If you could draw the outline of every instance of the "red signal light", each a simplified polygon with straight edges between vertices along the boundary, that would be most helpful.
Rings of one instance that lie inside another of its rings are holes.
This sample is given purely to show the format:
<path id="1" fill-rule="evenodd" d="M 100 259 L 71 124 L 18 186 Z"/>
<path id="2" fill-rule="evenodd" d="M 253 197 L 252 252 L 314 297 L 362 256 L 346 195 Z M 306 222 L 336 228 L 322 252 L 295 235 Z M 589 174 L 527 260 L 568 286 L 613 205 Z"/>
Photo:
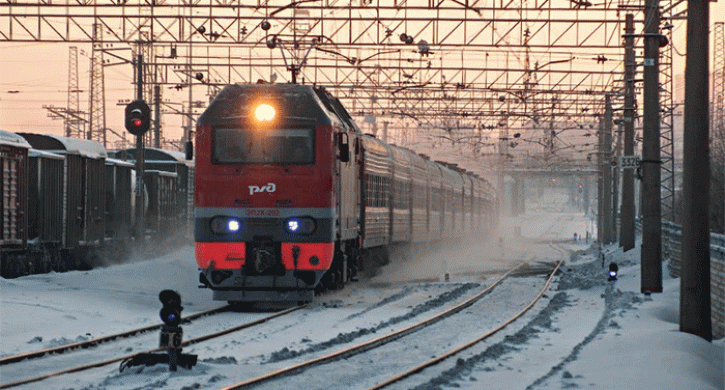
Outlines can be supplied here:
<path id="1" fill-rule="evenodd" d="M 128 131 L 137 136 L 143 135 L 150 127 L 150 109 L 146 103 L 142 100 L 135 100 L 127 105 L 125 109 L 125 126 Z"/>

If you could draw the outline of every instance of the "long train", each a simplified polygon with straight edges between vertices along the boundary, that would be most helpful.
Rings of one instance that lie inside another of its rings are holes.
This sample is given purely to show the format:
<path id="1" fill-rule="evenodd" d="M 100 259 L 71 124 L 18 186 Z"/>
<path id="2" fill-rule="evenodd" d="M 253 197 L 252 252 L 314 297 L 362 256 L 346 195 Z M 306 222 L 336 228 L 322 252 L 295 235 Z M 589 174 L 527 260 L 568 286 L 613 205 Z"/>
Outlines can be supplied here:
<path id="1" fill-rule="evenodd" d="M 341 287 L 360 271 L 386 263 L 391 248 L 430 245 L 490 231 L 498 221 L 497 198 L 492 186 L 480 177 L 449 164 L 433 161 L 408 149 L 386 144 L 373 136 L 363 134 L 339 100 L 322 88 L 291 84 L 226 85 L 197 120 L 195 168 L 195 250 L 201 286 L 213 289 L 213 299 L 235 302 L 250 301 L 311 301 L 316 291 Z"/>
<path id="2" fill-rule="evenodd" d="M 125 260 L 134 242 L 134 206 L 135 166 L 127 160 L 135 158 L 135 149 L 109 153 L 99 142 L 49 135 L 0 131 L 0 181 L 2 188 L 0 207 L 0 276 L 8 278 L 37 273 L 83 269 Z M 144 174 L 145 234 L 158 243 L 172 236 L 185 235 L 193 205 L 187 198 L 194 189 L 186 183 L 193 183 L 193 166 L 181 153 L 157 149 L 145 149 L 146 169 Z"/>

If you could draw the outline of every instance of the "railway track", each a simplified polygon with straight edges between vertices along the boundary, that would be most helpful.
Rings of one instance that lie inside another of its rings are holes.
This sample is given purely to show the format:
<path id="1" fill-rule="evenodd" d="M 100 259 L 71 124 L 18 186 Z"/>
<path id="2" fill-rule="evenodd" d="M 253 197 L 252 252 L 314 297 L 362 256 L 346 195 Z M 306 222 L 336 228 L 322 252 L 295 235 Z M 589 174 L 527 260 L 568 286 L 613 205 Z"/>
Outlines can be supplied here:
<path id="1" fill-rule="evenodd" d="M 35 359 L 52 354 L 60 354 L 77 349 L 84 349 L 97 346 L 111 341 L 129 338 L 155 330 L 160 330 L 163 324 L 159 323 L 160 324 L 147 326 L 92 339 L 39 350 L 26 352 L 18 354 L 0 357 L 0 366 L 16 363 L 25 360 L 30 360 Z M 220 313 L 229 310 L 231 305 L 221 307 L 193 314 L 185 317 L 183 323 L 186 324 L 196 319 Z"/>
<path id="2" fill-rule="evenodd" d="M 94 350 L 96 346 L 115 340 L 127 339 L 137 335 L 160 329 L 161 325 L 156 325 L 136 329 L 82 342 L 4 357 L 2 366 L 13 368 L 16 372 L 22 371 L 23 375 L 16 375 L 12 373 L 7 376 L 18 377 L 23 377 L 26 371 L 31 372 L 23 363 L 33 361 L 37 362 L 39 357 L 51 355 L 55 358 L 65 359 L 64 356 L 77 357 L 75 353 L 71 353 L 68 351 Z M 97 358 L 104 353 L 99 351 L 94 352 L 95 357 L 88 359 L 89 363 L 58 370 L 55 362 L 42 359 L 42 364 L 35 364 L 32 373 L 47 372 L 33 377 L 17 380 L 8 383 L 0 384 L 0 389 L 10 388 L 42 381 L 51 378 L 83 371 L 129 360 L 140 355 L 162 351 L 161 347 L 152 349 L 125 354 L 113 353 L 114 357 L 103 359 Z M 260 319 L 183 341 L 182 347 L 186 347 L 258 325 L 309 306 L 303 305 L 279 312 Z M 221 313 L 229 310 L 231 306 L 225 306 L 220 308 L 198 313 L 184 318 L 184 322 L 188 323 L 198 318 Z M 62 360 L 58 365 L 70 365 Z M 86 357 L 82 356 L 78 361 Z M 115 342 L 110 344 L 115 346 Z"/>
<path id="3" fill-rule="evenodd" d="M 554 265 L 545 284 L 534 298 L 523 308 L 514 315 L 496 327 L 471 340 L 444 353 L 439 356 L 428 360 L 411 369 L 394 376 L 371 387 L 367 390 L 378 390 L 389 386 L 422 371 L 426 368 L 433 366 L 462 352 L 467 349 L 489 338 L 505 328 L 529 311 L 544 294 L 548 288 L 553 278 L 563 263 L 563 261 L 560 261 Z"/>
<path id="4" fill-rule="evenodd" d="M 276 384 L 275 380 L 334 361 L 351 357 L 392 342 L 454 315 L 471 306 L 482 298 L 490 293 L 505 280 L 509 277 L 541 274 L 541 266 L 528 267 L 517 266 L 504 274 L 484 289 L 458 304 L 435 315 L 385 335 L 347 347 L 325 355 L 298 363 L 221 388 L 220 390 L 240 389 L 272 382 L 271 386 Z M 562 263 L 559 262 L 546 268 L 550 274 L 544 286 L 536 297 L 519 313 L 483 337 L 467 344 L 468 346 L 473 345 L 494 334 L 509 325 L 531 308 L 547 289 L 554 275 Z"/>
<path id="5" fill-rule="evenodd" d="M 71 350 L 96 346 L 113 340 L 124 339 L 154 330 L 160 329 L 162 325 L 160 324 L 136 329 L 82 342 L 10 356 L 3 358 L 3 365 L 31 360 L 50 354 L 67 352 Z M 0 389 L 4 389 L 41 381 L 50 378 L 100 367 L 130 359 L 137 355 L 162 351 L 162 348 L 153 348 L 145 351 L 118 356 L 40 375 L 7 383 L 0 384 Z M 248 322 L 216 332 L 211 333 L 184 341 L 182 347 L 188 346 L 258 325 L 307 307 L 307 305 L 301 305 L 266 316 L 262 318 Z M 194 314 L 185 318 L 186 323 L 193 320 L 227 311 L 232 306 L 228 305 L 220 308 Z"/>
<path id="6" fill-rule="evenodd" d="M 539 262 L 534 264 L 519 265 L 504 274 L 485 289 L 475 294 L 470 298 L 441 313 L 397 331 L 385 337 L 362 343 L 356 346 L 326 355 L 320 358 L 310 360 L 300 365 L 295 365 L 276 375 L 282 375 L 329 361 L 355 355 L 415 332 L 420 328 L 428 326 L 465 309 L 489 293 L 507 278 L 521 276 L 539 275 L 545 273 L 552 268 L 550 263 Z M 9 365 L 26 361 L 50 354 L 59 354 L 70 350 L 85 349 L 111 341 L 130 337 L 135 334 L 147 333 L 159 327 L 152 326 L 137 329 L 84 342 L 11 356 L 3 358 L 3 365 Z M 93 362 L 32 377 L 0 385 L 0 389 L 8 388 L 41 381 L 50 378 L 83 371 L 124 361 L 140 354 L 161 351 L 157 348 L 146 351 L 127 354 L 106 359 L 97 359 Z M 185 347 L 254 326 L 303 308 L 303 306 L 278 313 L 228 329 L 194 338 L 185 341 L 182 347 Z M 222 312 L 230 308 L 225 306 L 211 311 L 199 313 L 187 318 L 194 319 Z M 244 382 L 235 388 L 245 387 L 250 384 Z M 37 370 L 33 367 L 35 373 L 43 370 Z M 272 380 L 264 378 L 260 381 Z M 69 356 L 76 356 L 72 352 Z"/>

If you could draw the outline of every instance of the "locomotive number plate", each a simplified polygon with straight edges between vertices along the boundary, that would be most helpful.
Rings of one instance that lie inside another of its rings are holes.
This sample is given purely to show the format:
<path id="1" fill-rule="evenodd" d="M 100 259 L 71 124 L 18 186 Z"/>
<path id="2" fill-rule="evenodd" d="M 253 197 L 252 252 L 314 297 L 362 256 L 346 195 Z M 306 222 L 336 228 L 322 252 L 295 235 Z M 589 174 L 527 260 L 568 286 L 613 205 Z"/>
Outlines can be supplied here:
<path id="1" fill-rule="evenodd" d="M 280 215 L 280 210 L 276 209 L 247 209 L 246 212 L 246 216 L 249 217 L 279 217 Z"/>

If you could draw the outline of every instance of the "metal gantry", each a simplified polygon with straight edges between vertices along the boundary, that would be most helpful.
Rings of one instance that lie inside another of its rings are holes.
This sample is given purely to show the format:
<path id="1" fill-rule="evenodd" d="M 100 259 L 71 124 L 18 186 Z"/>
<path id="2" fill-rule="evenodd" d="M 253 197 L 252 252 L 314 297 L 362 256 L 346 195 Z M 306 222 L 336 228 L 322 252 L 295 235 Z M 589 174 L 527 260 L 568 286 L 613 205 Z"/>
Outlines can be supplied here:
<path id="1" fill-rule="evenodd" d="M 661 187 L 661 216 L 663 220 L 675 221 L 675 206 L 676 202 L 675 191 L 676 186 L 675 179 L 676 173 L 674 131 L 675 113 L 677 108 L 674 100 L 673 45 L 669 44 L 660 49 L 660 72 L 661 78 L 660 103 L 661 121 L 660 132 Z M 672 43 L 674 38 L 672 32 L 674 26 L 671 22 L 676 9 L 674 0 L 664 2 L 662 18 L 664 25 L 660 27 L 661 33 Z"/>
<path id="2" fill-rule="evenodd" d="M 345 1 L 331 0 L 308 1 L 270 0 L 251 3 L 238 0 L 89 0 L 69 1 L 29 0 L 0 3 L 0 41 L 95 43 L 101 45 L 108 65 L 131 64 L 135 50 L 144 46 L 149 86 L 161 86 L 166 99 L 188 100 L 178 111 L 187 117 L 193 116 L 192 106 L 207 102 L 224 83 L 295 82 L 326 86 L 359 118 L 370 118 L 371 128 L 386 122 L 392 142 L 416 142 L 444 137 L 482 152 L 494 150 L 505 122 L 507 133 L 521 135 L 506 144 L 529 144 L 538 147 L 545 165 L 564 157 L 585 160 L 597 147 L 590 139 L 604 110 L 604 95 L 622 89 L 624 13 L 635 13 L 637 21 L 644 21 L 642 0 L 630 0 L 596 3 L 574 0 L 459 1 L 407 0 Z M 93 26 L 101 26 L 103 38 L 94 40 L 99 34 Z"/>
<path id="3" fill-rule="evenodd" d="M 87 135 L 87 139 L 95 140 L 107 147 L 105 103 L 105 83 L 103 62 L 104 60 L 104 54 L 102 45 L 103 39 L 103 26 L 99 24 L 95 24 L 93 29 L 92 48 L 92 52 L 90 62 L 90 87 L 89 110 L 89 126 Z"/>

